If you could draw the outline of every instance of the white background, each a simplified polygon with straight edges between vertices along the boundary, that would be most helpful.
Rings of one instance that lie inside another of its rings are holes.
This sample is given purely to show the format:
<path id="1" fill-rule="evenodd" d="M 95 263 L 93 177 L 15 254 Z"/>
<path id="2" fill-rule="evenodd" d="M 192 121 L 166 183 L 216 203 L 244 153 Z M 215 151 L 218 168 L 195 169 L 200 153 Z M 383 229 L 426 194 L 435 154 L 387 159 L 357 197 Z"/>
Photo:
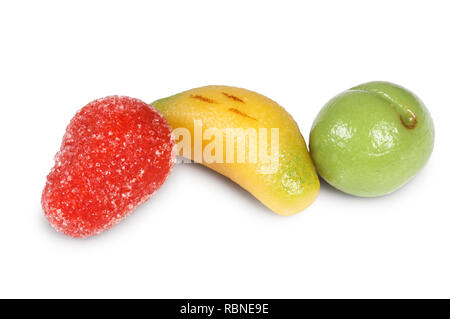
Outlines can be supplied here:
<path id="1" fill-rule="evenodd" d="M 236 297 L 263 298 L 370 297 L 450 297 L 449 121 L 450 25 L 448 1 L 239 1 L 192 1 L 185 1 L 20 1 L 2 1 L 0 5 L 0 134 L 1 138 L 0 297 L 144 297 L 155 298 Z M 198 165 L 178 165 L 155 196 L 124 221 L 103 234 L 84 240 L 72 239 L 56 232 L 47 223 L 40 205 L 41 192 L 67 124 L 76 111 L 93 99 L 113 94 L 128 95 L 148 102 L 191 88 L 211 84 L 226 84 L 255 90 L 275 100 L 286 108 L 296 119 L 306 140 L 314 117 L 327 100 L 349 87 L 371 80 L 387 80 L 403 85 L 417 94 L 427 105 L 434 119 L 436 130 L 435 150 L 425 169 L 407 186 L 389 196 L 373 199 L 350 197 L 324 184 L 316 201 L 309 209 L 291 217 L 281 217 L 272 213 L 245 191 L 222 176 Z"/>

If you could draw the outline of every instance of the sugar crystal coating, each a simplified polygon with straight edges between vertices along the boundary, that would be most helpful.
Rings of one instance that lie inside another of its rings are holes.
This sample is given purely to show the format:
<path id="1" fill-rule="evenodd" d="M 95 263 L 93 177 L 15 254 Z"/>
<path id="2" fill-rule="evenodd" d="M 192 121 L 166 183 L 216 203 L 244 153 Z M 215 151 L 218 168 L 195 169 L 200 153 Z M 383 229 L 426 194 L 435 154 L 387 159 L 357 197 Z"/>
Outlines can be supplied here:
<path id="1" fill-rule="evenodd" d="M 93 235 L 110 228 L 128 215 L 139 205 L 144 202 L 163 184 L 175 162 L 175 144 L 170 126 L 156 109 L 137 99 L 120 96 L 111 96 L 93 101 L 81 109 L 74 117 L 68 126 L 59 151 L 55 157 L 55 165 L 47 177 L 47 181 L 42 196 L 42 204 L 44 212 L 50 223 L 56 230 L 73 237 L 85 237 Z"/>

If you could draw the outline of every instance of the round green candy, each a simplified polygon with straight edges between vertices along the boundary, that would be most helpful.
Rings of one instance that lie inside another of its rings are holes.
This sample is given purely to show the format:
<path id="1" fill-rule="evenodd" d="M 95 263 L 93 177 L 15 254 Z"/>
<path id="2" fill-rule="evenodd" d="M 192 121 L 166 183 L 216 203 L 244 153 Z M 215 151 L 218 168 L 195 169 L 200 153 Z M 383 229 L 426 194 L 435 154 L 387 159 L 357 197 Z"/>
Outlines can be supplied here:
<path id="1" fill-rule="evenodd" d="M 311 129 L 309 146 L 312 158 L 319 174 L 330 184 L 341 191 L 357 196 L 370 197 L 385 195 L 394 191 L 405 184 L 418 173 L 430 157 L 434 143 L 434 127 L 432 119 L 427 109 L 421 100 L 411 92 L 401 86 L 386 82 L 370 82 L 352 88 L 338 95 L 329 101 L 322 109 L 316 118 Z"/>

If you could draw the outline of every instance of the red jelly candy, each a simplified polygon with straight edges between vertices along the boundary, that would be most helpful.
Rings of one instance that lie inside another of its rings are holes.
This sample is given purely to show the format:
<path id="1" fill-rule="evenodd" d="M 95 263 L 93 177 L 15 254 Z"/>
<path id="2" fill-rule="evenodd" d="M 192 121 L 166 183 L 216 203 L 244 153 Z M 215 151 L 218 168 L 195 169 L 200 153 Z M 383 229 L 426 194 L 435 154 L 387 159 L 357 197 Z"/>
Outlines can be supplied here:
<path id="1" fill-rule="evenodd" d="M 88 237 L 110 228 L 129 214 L 139 205 L 144 202 L 163 184 L 175 162 L 174 141 L 170 126 L 158 111 L 140 100 L 128 97 L 112 96 L 93 101 L 80 110 L 71 121 L 64 136 L 60 150 L 55 157 L 55 165 L 48 176 L 42 196 L 42 205 L 46 216 L 51 224 L 56 230 L 73 237 Z"/>

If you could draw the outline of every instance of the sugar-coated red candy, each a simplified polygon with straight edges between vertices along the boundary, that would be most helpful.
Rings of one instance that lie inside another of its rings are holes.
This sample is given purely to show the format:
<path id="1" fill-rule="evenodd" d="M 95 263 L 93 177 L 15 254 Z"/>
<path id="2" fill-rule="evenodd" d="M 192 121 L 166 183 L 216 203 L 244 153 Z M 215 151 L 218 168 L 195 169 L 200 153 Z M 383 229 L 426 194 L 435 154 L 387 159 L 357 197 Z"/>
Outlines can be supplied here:
<path id="1" fill-rule="evenodd" d="M 171 128 L 167 122 L 156 109 L 137 99 L 120 96 L 111 96 L 93 101 L 81 109 L 70 122 L 65 133 L 60 150 L 55 157 L 55 165 L 47 177 L 47 181 L 42 196 L 42 204 L 44 212 L 50 223 L 56 230 L 73 237 L 88 237 L 110 228 L 128 215 L 139 205 L 147 200 L 165 181 L 175 162 L 175 146 Z"/>

